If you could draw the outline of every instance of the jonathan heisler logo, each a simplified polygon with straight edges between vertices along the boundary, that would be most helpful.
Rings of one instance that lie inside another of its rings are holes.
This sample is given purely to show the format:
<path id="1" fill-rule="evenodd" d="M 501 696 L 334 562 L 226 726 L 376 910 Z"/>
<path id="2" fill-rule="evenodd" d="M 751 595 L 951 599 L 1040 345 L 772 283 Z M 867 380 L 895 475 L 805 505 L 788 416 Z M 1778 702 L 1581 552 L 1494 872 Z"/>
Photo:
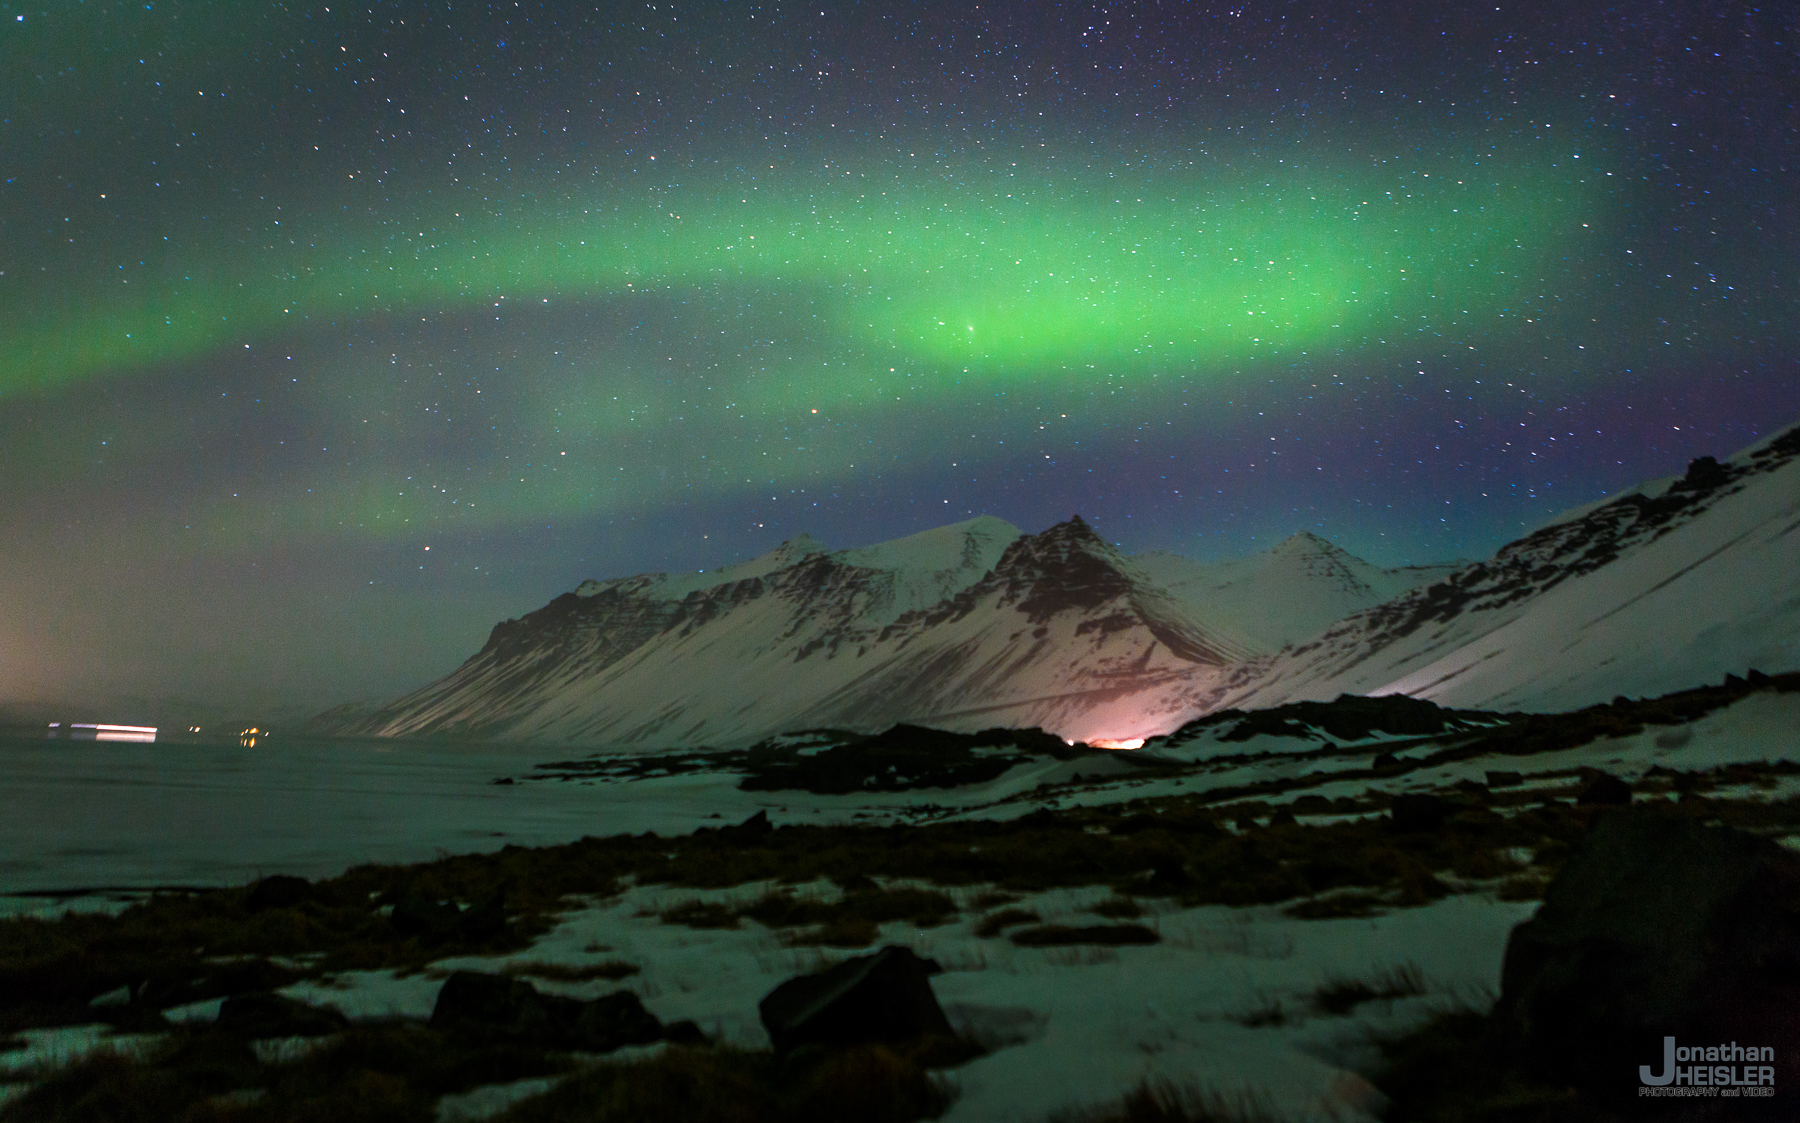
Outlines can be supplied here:
<path id="1" fill-rule="evenodd" d="M 1774 1094 L 1774 1050 L 1766 1046 L 1740 1046 L 1736 1042 L 1701 1046 L 1680 1046 L 1672 1035 L 1663 1038 L 1663 1053 L 1660 1071 L 1654 1071 L 1651 1065 L 1639 1066 L 1640 1096 L 1690 1097 L 1768 1097 Z"/>

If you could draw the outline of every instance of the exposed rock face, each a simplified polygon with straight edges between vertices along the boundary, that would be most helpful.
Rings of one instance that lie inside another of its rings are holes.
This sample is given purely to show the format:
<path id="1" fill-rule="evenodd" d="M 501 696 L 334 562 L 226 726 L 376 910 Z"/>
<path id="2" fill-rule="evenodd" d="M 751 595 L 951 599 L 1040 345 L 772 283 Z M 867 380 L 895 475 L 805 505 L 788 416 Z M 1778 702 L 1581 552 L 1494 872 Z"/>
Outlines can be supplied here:
<path id="1" fill-rule="evenodd" d="M 1379 570 L 1308 534 L 1241 565 L 1199 566 L 1170 554 L 1125 558 L 1077 517 L 1032 536 L 987 517 L 862 549 L 831 551 L 805 537 L 719 573 L 639 576 L 587 582 L 531 614 L 496 626 L 482 650 L 445 678 L 373 712 L 320 715 L 322 731 L 387 736 L 429 733 L 632 749 L 746 748 L 790 730 L 841 729 L 865 735 L 903 723 L 961 732 L 1034 726 L 1071 740 L 1125 742 L 1167 733 L 1193 718 L 1227 708 L 1255 710 L 1343 695 L 1406 696 L 1464 709 L 1562 711 L 1624 695 L 1663 695 L 1753 664 L 1783 670 L 1800 665 L 1800 443 L 1794 428 L 1724 462 L 1700 458 L 1680 478 L 1654 482 L 1567 516 L 1504 547 L 1491 559 L 1451 570 Z M 1303 641 L 1273 653 L 1270 638 L 1335 618 Z"/>
<path id="2" fill-rule="evenodd" d="M 1251 660 L 1233 670 L 1216 693 L 1195 698 L 1199 712 L 1227 706 L 1252 709 L 1340 694 L 1404 694 L 1462 708 L 1560 710 L 1601 702 L 1616 694 L 1657 695 L 1692 686 L 1749 664 L 1787 669 L 1800 664 L 1799 535 L 1791 533 L 1800 509 L 1800 429 L 1794 427 L 1724 462 L 1701 457 L 1679 478 L 1651 483 L 1564 517 L 1503 547 L 1495 556 L 1348 617 L 1274 658 Z"/>
<path id="3" fill-rule="evenodd" d="M 777 1053 L 784 1053 L 803 1045 L 840 1046 L 876 1041 L 901 1042 L 928 1036 L 954 1036 L 928 979 L 939 967 L 899 946 L 888 946 L 873 955 L 852 958 L 825 971 L 785 981 L 759 1003 L 759 1014 Z"/>
<path id="4" fill-rule="evenodd" d="M 1158 711 L 1177 705 L 1195 674 L 1206 676 L 1249 651 L 1213 630 L 1076 518 L 1029 537 L 997 519 L 980 519 L 867 549 L 833 552 L 795 543 L 717 575 L 651 575 L 585 584 L 526 617 L 496 626 L 483 650 L 448 677 L 371 714 L 335 726 L 341 732 L 395 735 L 429 732 L 651 748 L 748 746 L 785 730 L 830 728 L 872 733 L 905 722 L 970 732 L 999 725 L 1043 728 L 1072 739 L 1135 737 L 1173 724 Z"/>
<path id="5" fill-rule="evenodd" d="M 1778 1087 L 1791 1087 L 1800 1073 L 1800 856 L 1764 839 L 1654 811 L 1608 808 L 1555 878 L 1536 917 L 1514 929 L 1506 950 L 1496 1021 L 1536 1065 L 1575 1084 L 1628 1091 L 1639 1084 L 1639 1066 L 1663 1070 L 1664 1037 L 1675 1036 L 1678 1046 L 1772 1046 Z"/>

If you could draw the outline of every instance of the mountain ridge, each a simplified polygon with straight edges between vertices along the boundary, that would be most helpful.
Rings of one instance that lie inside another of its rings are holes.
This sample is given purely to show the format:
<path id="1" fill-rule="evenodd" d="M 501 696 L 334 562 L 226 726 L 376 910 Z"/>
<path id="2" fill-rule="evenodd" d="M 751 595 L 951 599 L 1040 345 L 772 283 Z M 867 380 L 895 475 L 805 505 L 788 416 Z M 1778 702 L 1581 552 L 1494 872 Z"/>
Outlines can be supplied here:
<path id="1" fill-rule="evenodd" d="M 1215 710 L 1398 692 L 1464 708 L 1579 707 L 1621 693 L 1664 693 L 1759 663 L 1776 672 L 1799 664 L 1800 604 L 1800 426 L 1725 461 L 1698 457 L 1683 476 L 1653 482 L 1579 509 L 1470 564 L 1382 569 L 1304 531 L 1251 558 L 1205 565 L 1167 554 L 1125 556 L 1077 516 L 1032 535 L 987 516 L 875 545 L 834 551 L 802 535 L 757 558 L 707 574 L 648 574 L 586 582 L 522 618 L 497 623 L 480 651 L 446 677 L 376 710 L 322 720 L 333 731 L 390 736 L 444 733 L 637 749 L 746 746 L 790 730 L 833 727 L 870 734 L 902 721 L 965 732 L 1003 724 L 1041 727 L 1069 739 L 1129 743 Z"/>

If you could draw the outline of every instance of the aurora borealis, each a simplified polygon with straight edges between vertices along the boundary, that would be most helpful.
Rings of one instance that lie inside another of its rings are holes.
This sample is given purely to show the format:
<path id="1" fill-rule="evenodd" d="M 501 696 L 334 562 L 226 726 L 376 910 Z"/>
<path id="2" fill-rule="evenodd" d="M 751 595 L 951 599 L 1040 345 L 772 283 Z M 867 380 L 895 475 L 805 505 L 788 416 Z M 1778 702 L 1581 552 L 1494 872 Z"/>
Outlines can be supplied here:
<path id="1" fill-rule="evenodd" d="M 1750 442 L 1800 415 L 1800 77 L 1793 15 L 1744 5 L 1466 6 L 1415 14 L 1347 3 L 1000 5 L 20 3 L 0 0 L 0 578 L 0 701 L 73 695 L 229 697 L 304 708 L 391 694 L 443 672 L 478 647 L 488 628 L 591 576 L 717 567 L 802 533 L 849 547 L 988 512 L 1033 531 L 1077 511 L 1124 548 L 1236 557 L 1305 528 L 1383 565 L 1481 556 L 1558 511 Z"/>

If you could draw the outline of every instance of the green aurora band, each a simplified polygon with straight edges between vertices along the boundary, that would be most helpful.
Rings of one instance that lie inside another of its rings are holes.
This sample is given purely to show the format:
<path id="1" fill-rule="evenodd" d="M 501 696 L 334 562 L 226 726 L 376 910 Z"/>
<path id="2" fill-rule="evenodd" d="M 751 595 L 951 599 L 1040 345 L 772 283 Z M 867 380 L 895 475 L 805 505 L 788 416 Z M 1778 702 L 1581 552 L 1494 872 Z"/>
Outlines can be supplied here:
<path id="1" fill-rule="evenodd" d="M 984 167 L 921 184 L 890 168 L 846 172 L 821 185 L 818 177 L 733 175 L 709 185 L 609 191 L 508 207 L 446 206 L 403 219 L 377 214 L 352 231 L 337 220 L 263 222 L 253 247 L 189 237 L 103 282 L 47 287 L 0 319 L 0 396 L 50 391 L 87 378 L 112 377 L 344 318 L 465 309 L 498 301 L 597 300 L 667 289 L 782 286 L 826 294 L 825 330 L 857 348 L 879 347 L 908 360 L 996 378 L 1030 379 L 1058 366 L 1101 363 L 1120 371 L 1178 362 L 1203 371 L 1261 356 L 1364 342 L 1394 321 L 1486 319 L 1584 235 L 1597 198 L 1591 172 L 1517 164 L 1494 157 L 1412 161 L 1432 170 L 1274 168 L 1029 175 Z"/>

